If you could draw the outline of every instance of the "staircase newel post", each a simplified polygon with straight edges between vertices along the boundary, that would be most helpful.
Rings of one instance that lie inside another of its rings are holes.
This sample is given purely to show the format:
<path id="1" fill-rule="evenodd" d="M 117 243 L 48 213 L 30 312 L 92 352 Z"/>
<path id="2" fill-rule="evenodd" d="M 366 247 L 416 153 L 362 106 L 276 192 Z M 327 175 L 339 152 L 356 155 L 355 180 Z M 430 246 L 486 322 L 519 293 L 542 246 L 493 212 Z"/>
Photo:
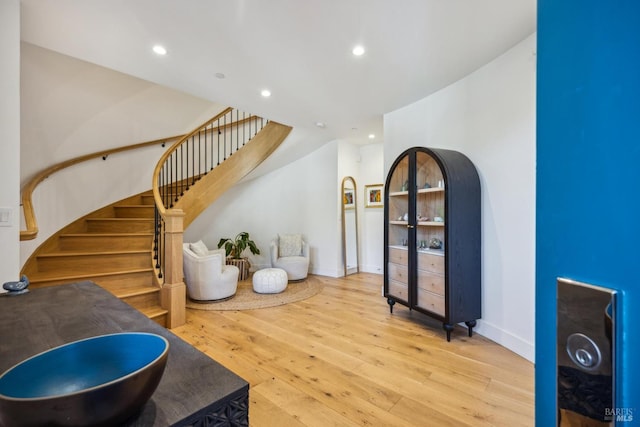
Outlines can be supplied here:
<path id="1" fill-rule="evenodd" d="M 183 280 L 183 254 L 182 250 L 183 240 L 183 232 L 184 212 L 180 209 L 168 209 L 165 213 L 165 244 L 164 283 L 161 290 L 161 306 L 169 312 L 167 323 L 167 328 L 173 328 L 183 325 L 186 321 L 186 286 Z"/>

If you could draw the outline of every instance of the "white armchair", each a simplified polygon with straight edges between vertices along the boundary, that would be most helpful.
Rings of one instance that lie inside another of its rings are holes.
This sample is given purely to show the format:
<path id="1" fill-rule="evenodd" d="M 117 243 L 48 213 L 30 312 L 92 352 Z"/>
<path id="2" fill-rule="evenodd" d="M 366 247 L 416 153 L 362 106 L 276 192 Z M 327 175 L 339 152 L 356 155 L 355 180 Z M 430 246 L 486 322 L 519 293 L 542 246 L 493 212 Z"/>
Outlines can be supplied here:
<path id="1" fill-rule="evenodd" d="M 270 245 L 271 267 L 285 269 L 289 281 L 301 280 L 306 278 L 308 274 L 309 264 L 309 248 L 307 243 L 303 240 L 301 235 L 297 234 L 280 235 L 273 240 Z"/>
<path id="2" fill-rule="evenodd" d="M 223 299 L 232 296 L 236 293 L 239 273 L 239 269 L 231 265 L 225 265 L 225 250 L 208 250 L 201 241 L 196 243 L 183 243 L 183 271 L 189 297 L 193 300 L 202 301 Z"/>

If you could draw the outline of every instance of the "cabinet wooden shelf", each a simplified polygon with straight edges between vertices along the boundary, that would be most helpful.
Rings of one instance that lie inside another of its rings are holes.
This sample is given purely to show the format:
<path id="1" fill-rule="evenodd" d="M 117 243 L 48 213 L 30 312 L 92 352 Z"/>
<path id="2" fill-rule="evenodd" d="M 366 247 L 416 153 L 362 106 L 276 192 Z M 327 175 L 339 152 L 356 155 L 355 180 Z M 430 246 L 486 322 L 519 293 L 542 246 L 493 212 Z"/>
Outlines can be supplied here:
<path id="1" fill-rule="evenodd" d="M 401 154 L 392 165 L 386 180 L 384 245 L 385 255 L 384 293 L 391 311 L 396 302 L 442 321 L 449 342 L 454 325 L 463 322 L 467 325 L 469 337 L 481 314 L 481 275 L 480 182 L 476 169 L 468 158 L 459 152 L 449 150 L 414 147 Z M 434 217 L 443 221 L 433 221 Z"/>

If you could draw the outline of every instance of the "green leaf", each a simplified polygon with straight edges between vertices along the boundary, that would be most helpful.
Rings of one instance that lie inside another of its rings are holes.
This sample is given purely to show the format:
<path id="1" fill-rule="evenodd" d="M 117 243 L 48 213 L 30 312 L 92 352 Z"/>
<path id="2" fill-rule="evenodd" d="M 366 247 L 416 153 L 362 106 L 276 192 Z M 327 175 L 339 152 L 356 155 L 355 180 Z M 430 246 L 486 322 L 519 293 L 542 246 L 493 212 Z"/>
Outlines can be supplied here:
<path id="1" fill-rule="evenodd" d="M 254 242 L 250 240 L 248 243 L 250 250 L 254 255 L 260 254 L 260 250 L 259 250 Z"/>

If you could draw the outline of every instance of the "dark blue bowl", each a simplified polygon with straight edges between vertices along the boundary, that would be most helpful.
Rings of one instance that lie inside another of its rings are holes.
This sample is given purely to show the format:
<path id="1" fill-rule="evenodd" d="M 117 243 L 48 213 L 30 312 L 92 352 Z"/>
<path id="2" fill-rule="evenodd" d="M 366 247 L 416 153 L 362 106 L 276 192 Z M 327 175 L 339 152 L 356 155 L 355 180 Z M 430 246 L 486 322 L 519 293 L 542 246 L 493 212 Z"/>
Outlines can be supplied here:
<path id="1" fill-rule="evenodd" d="M 110 426 L 117 425 L 137 414 L 154 392 L 163 374 L 168 356 L 169 344 L 165 338 L 156 334 L 134 332 L 98 336 L 66 344 L 36 355 L 12 367 L 0 376 L 0 426 L 38 426 L 45 425 L 68 426 Z"/>

